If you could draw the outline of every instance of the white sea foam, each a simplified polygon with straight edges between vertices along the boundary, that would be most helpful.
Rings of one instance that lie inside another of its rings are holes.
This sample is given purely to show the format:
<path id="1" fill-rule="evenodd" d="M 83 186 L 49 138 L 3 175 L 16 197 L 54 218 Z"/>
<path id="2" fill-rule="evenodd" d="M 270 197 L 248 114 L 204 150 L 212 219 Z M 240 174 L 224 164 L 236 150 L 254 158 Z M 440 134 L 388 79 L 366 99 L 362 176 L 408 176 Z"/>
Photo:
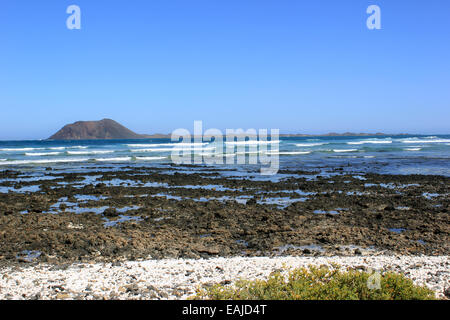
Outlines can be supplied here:
<path id="1" fill-rule="evenodd" d="M 48 149 L 53 150 L 63 150 L 67 148 L 65 147 L 51 147 Z"/>
<path id="2" fill-rule="evenodd" d="M 112 150 L 94 150 L 90 151 L 67 151 L 68 154 L 73 155 L 81 155 L 98 154 L 106 154 L 113 153 L 116 151 Z"/>
<path id="3" fill-rule="evenodd" d="M 230 145 L 251 145 L 270 144 L 276 144 L 281 142 L 279 140 L 269 141 L 265 141 L 259 140 L 261 141 L 255 140 L 249 140 L 247 141 L 226 141 L 225 144 Z"/>
<path id="4" fill-rule="evenodd" d="M 198 155 L 206 157 L 211 157 L 213 156 L 217 158 L 222 157 L 233 157 L 237 155 L 239 153 L 226 153 L 208 152 L 203 152 L 199 153 L 195 153 L 195 155 Z M 245 154 L 245 152 L 244 152 L 240 154 Z"/>
<path id="5" fill-rule="evenodd" d="M 0 151 L 11 152 L 21 152 L 26 151 L 41 150 L 45 148 L 3 148 L 1 149 L 0 150 Z"/>
<path id="6" fill-rule="evenodd" d="M 301 147 L 309 147 L 318 146 L 326 144 L 327 143 L 303 143 L 299 144 L 296 144 L 296 146 Z"/>
<path id="7" fill-rule="evenodd" d="M 154 147 L 163 146 L 200 146 L 210 144 L 207 142 L 201 143 L 197 143 L 193 142 L 195 143 L 170 143 L 150 144 L 126 144 L 126 146 L 133 148 L 146 148 L 150 147 L 150 148 Z"/>
<path id="8" fill-rule="evenodd" d="M 168 158 L 166 157 L 136 157 L 137 160 L 145 161 L 160 160 Z"/>
<path id="9" fill-rule="evenodd" d="M 61 152 L 51 152 L 35 153 L 28 153 L 28 152 L 24 154 L 27 156 L 53 156 L 61 154 Z"/>
<path id="10" fill-rule="evenodd" d="M 333 151 L 338 153 L 351 152 L 355 152 L 359 150 L 357 149 L 333 149 Z"/>
<path id="11" fill-rule="evenodd" d="M 84 158 L 58 158 L 60 159 L 32 160 L 17 160 L 1 162 L 0 165 L 17 165 L 36 164 L 41 164 L 60 163 L 81 162 L 87 161 L 90 159 Z"/>
<path id="12" fill-rule="evenodd" d="M 347 142 L 347 144 L 352 145 L 372 144 L 391 144 L 392 142 L 392 140 L 363 140 L 361 141 L 357 141 Z"/>
<path id="13" fill-rule="evenodd" d="M 192 147 L 186 146 L 186 147 L 179 148 L 181 147 L 165 148 L 157 148 L 137 149 L 131 149 L 130 151 L 134 153 L 156 152 L 163 152 L 182 151 L 202 151 L 213 150 L 216 148 L 214 147 Z"/>
<path id="14" fill-rule="evenodd" d="M 156 152 L 170 152 L 176 150 L 176 148 L 147 148 L 143 149 L 133 149 L 129 150 L 130 152 L 135 153 L 139 153 Z"/>
<path id="15" fill-rule="evenodd" d="M 312 152 L 310 151 L 299 151 L 285 152 L 269 151 L 271 152 L 266 152 L 266 154 L 273 155 L 302 155 L 309 154 Z"/>
<path id="16" fill-rule="evenodd" d="M 258 151 L 241 151 L 234 153 L 237 155 L 255 154 L 258 154 L 267 153 L 267 151 L 260 150 Z"/>
<path id="17" fill-rule="evenodd" d="M 130 161 L 131 159 L 131 157 L 118 157 L 114 158 L 97 158 L 93 159 L 93 160 L 101 162 L 105 162 L 114 161 L 114 162 L 119 161 Z"/>
<path id="18" fill-rule="evenodd" d="M 403 150 L 408 151 L 419 151 L 423 149 L 421 148 L 406 148 Z"/>

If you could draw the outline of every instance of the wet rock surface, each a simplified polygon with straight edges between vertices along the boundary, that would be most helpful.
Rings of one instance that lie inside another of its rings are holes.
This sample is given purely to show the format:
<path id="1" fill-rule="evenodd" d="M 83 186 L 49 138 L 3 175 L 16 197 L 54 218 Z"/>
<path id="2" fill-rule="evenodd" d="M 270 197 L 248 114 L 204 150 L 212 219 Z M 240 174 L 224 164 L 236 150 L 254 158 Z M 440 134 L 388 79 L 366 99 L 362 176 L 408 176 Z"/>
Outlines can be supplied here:
<path id="1" fill-rule="evenodd" d="M 0 266 L 23 265 L 39 263 L 65 264 L 76 262 L 113 262 L 146 258 L 202 258 L 240 256 L 288 256 L 369 255 L 389 254 L 442 256 L 448 255 L 450 247 L 449 192 L 450 178 L 441 176 L 360 174 L 350 173 L 339 168 L 323 168 L 319 171 L 295 170 L 283 170 L 275 180 L 258 178 L 259 172 L 243 174 L 234 170 L 200 166 L 181 166 L 169 165 L 163 168 L 139 167 L 123 167 L 119 170 L 106 170 L 69 172 L 55 169 L 44 171 L 43 176 L 35 176 L 35 172 L 8 170 L 0 172 Z"/>

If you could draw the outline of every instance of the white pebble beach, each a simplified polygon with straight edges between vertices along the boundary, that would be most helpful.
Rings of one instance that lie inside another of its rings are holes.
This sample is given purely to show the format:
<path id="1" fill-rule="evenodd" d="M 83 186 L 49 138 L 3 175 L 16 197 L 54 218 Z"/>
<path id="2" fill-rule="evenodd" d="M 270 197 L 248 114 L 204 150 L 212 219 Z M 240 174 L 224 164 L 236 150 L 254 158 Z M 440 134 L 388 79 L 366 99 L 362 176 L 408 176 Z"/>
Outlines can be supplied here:
<path id="1" fill-rule="evenodd" d="M 419 285 L 425 285 L 436 292 L 436 298 L 444 298 L 444 290 L 450 286 L 450 261 L 448 256 L 382 256 L 318 257 L 244 257 L 201 259 L 174 259 L 130 261 L 113 264 L 109 263 L 75 264 L 64 267 L 43 264 L 6 267 L 1 270 L 0 285 L 0 299 L 186 299 L 195 294 L 195 290 L 202 286 L 217 283 L 227 283 L 242 279 L 265 279 L 274 271 L 289 268 L 304 267 L 310 265 L 328 265 L 335 263 L 345 268 L 349 267 L 364 270 L 392 271 L 403 274 Z"/>

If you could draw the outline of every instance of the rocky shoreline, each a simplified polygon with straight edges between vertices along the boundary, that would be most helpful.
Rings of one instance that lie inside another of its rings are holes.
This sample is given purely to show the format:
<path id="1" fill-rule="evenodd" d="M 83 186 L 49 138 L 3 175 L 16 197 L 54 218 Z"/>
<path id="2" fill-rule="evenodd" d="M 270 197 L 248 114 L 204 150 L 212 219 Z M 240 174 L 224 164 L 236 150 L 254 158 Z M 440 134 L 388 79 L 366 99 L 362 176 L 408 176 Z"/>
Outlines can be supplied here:
<path id="1" fill-rule="evenodd" d="M 350 166 L 318 167 L 307 170 L 282 170 L 275 176 L 263 177 L 256 171 L 207 166 L 162 164 L 158 166 L 83 166 L 73 169 L 61 167 L 0 171 L 0 267 L 2 274 L 0 285 L 0 297 L 6 299 L 67 299 L 166 299 L 185 298 L 192 294 L 196 286 L 206 282 L 228 282 L 240 278 L 264 277 L 284 263 L 295 265 L 318 264 L 336 262 L 345 266 L 393 269 L 431 287 L 441 298 L 449 280 L 448 256 L 450 251 L 450 228 L 448 213 L 450 208 L 449 177 L 424 175 L 387 175 L 359 172 Z"/>
<path id="2" fill-rule="evenodd" d="M 131 261 L 119 263 L 105 263 L 77 264 L 62 266 L 43 264 L 19 267 L 9 267 L 1 269 L 0 288 L 0 299 L 72 299 L 83 300 L 136 299 L 187 299 L 195 294 L 196 289 L 217 283 L 230 284 L 239 279 L 265 279 L 274 271 L 284 270 L 312 265 L 329 265 L 337 262 L 341 267 L 367 271 L 373 270 L 381 272 L 390 271 L 404 274 L 418 285 L 426 285 L 436 293 L 436 298 L 447 298 L 444 293 L 450 286 L 450 259 L 446 256 L 396 256 L 315 257 L 246 257 L 199 259 L 174 259 Z"/>
<path id="3" fill-rule="evenodd" d="M 351 256 L 364 252 L 409 255 L 448 255 L 450 246 L 450 226 L 448 216 L 450 201 L 448 190 L 450 178 L 440 176 L 359 174 L 345 172 L 345 168 L 324 168 L 315 171 L 283 170 L 277 176 L 264 179 L 256 173 L 214 168 L 203 166 L 168 166 L 158 168 L 133 167 L 82 169 L 76 172 L 48 168 L 42 172 L 4 171 L 0 173 L 0 191 L 0 266 L 37 262 L 64 264 L 76 262 L 111 262 L 141 259 L 188 258 L 193 259 L 219 257 L 248 256 Z"/>

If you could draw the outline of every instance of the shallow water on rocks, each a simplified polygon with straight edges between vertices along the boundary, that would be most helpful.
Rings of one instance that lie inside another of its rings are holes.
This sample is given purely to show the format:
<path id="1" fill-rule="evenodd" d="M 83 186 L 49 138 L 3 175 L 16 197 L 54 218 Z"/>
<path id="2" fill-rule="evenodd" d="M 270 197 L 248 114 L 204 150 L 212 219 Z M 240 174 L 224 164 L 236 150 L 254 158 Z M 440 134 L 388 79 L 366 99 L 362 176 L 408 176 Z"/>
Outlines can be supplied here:
<path id="1" fill-rule="evenodd" d="M 314 214 L 328 214 L 337 215 L 341 213 L 335 210 L 326 211 L 322 210 L 316 210 L 315 209 Z"/>
<path id="2" fill-rule="evenodd" d="M 41 186 L 39 185 L 34 185 L 30 186 L 25 186 L 17 189 L 14 187 L 8 187 L 0 186 L 0 193 L 7 193 L 11 192 L 20 193 L 32 193 L 40 191 Z"/>
<path id="3" fill-rule="evenodd" d="M 138 216 L 133 216 L 119 215 L 119 218 L 112 220 L 109 219 L 105 217 L 106 218 L 102 218 L 107 222 L 105 222 L 102 224 L 106 227 L 114 227 L 118 225 L 120 223 L 133 221 L 134 222 L 138 222 L 143 220 L 142 217 Z"/>
<path id="4" fill-rule="evenodd" d="M 32 262 L 41 256 L 41 252 L 36 250 L 24 250 L 22 251 L 16 255 L 16 259 L 21 260 L 27 262 Z"/>

